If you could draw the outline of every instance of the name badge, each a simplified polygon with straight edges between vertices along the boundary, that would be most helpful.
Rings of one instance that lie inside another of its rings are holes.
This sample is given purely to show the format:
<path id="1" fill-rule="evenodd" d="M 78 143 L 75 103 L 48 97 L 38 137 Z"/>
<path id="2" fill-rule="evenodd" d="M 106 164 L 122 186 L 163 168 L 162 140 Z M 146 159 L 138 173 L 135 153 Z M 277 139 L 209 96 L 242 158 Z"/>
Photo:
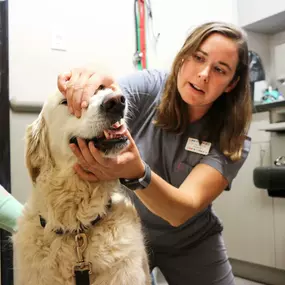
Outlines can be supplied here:
<path id="1" fill-rule="evenodd" d="M 201 145 L 199 142 L 199 140 L 192 138 L 188 138 L 188 140 L 185 147 L 185 150 L 190 151 L 204 155 L 206 155 L 208 154 L 210 150 L 211 144 L 210 142 L 202 141 Z"/>

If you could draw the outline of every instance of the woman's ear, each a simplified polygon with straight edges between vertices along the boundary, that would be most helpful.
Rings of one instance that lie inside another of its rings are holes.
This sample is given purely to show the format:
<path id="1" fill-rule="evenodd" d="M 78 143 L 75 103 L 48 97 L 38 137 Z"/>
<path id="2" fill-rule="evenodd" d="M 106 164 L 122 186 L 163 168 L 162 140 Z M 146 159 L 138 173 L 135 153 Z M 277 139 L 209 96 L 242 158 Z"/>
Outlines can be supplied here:
<path id="1" fill-rule="evenodd" d="M 225 90 L 225 91 L 223 92 L 228 93 L 233 90 L 236 86 L 240 79 L 239 75 L 235 80 L 231 81 L 231 82 Z"/>

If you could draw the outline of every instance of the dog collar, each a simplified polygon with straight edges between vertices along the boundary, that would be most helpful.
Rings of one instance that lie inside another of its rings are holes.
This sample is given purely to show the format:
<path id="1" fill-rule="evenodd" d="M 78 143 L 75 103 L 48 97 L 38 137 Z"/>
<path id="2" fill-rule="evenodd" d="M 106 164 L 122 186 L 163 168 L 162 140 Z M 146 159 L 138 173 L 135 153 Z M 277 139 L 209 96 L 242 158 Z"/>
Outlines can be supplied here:
<path id="1" fill-rule="evenodd" d="M 65 231 L 61 228 L 57 228 L 59 229 L 53 229 L 54 232 L 59 235 L 68 234 L 72 233 L 75 231 L 65 230 Z M 90 222 L 90 226 L 95 226 L 98 222 L 102 220 L 103 216 L 99 215 L 96 218 Z M 39 216 L 40 220 L 40 224 L 44 229 L 47 223 L 45 219 L 40 215 Z M 81 224 L 80 228 L 78 232 L 78 233 L 82 233 L 86 230 L 86 226 L 85 226 Z M 107 209 L 109 210 L 111 208 L 112 204 L 112 200 L 110 199 L 107 205 Z"/>
<path id="2" fill-rule="evenodd" d="M 85 232 L 86 230 L 86 226 L 81 225 L 81 226 L 79 231 L 75 233 L 75 243 L 77 259 L 77 261 L 73 269 L 73 275 L 75 279 L 75 284 L 78 285 L 90 285 L 90 280 L 89 275 L 93 274 L 92 273 L 92 263 L 87 261 L 85 261 L 84 254 L 85 251 L 87 247 L 88 240 Z M 54 229 L 53 231 L 57 234 L 59 235 L 71 233 L 74 233 L 73 231 L 65 231 L 62 229 Z M 99 215 L 94 219 L 94 220 L 90 222 L 90 226 L 95 226 L 98 222 L 102 220 L 103 216 Z M 40 215 L 40 223 L 43 228 L 45 228 L 46 224 L 47 224 L 45 219 Z M 107 205 L 107 209 L 109 210 L 111 208 L 112 204 L 112 200 L 110 199 Z"/>

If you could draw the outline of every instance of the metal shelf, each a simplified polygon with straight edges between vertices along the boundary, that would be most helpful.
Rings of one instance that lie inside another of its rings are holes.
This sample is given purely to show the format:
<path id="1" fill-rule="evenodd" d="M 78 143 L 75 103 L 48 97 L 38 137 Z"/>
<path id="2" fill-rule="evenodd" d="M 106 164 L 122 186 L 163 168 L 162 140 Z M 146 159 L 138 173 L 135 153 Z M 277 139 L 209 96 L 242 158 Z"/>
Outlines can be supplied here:
<path id="1" fill-rule="evenodd" d="M 285 132 L 285 122 L 280 122 L 282 123 L 273 123 L 263 127 L 258 130 L 261 130 L 269 132 Z"/>

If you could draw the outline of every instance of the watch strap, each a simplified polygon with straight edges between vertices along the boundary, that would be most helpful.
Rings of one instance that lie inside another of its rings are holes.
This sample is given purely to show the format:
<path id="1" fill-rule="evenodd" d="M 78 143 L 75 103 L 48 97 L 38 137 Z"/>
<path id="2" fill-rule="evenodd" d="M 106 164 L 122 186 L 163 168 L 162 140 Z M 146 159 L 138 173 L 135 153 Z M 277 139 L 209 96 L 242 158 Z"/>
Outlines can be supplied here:
<path id="1" fill-rule="evenodd" d="M 135 190 L 147 188 L 150 183 L 151 179 L 151 170 L 149 166 L 143 161 L 145 167 L 145 171 L 144 176 L 138 179 L 127 179 L 121 178 L 119 179 L 121 183 L 122 184 L 131 190 Z"/>

